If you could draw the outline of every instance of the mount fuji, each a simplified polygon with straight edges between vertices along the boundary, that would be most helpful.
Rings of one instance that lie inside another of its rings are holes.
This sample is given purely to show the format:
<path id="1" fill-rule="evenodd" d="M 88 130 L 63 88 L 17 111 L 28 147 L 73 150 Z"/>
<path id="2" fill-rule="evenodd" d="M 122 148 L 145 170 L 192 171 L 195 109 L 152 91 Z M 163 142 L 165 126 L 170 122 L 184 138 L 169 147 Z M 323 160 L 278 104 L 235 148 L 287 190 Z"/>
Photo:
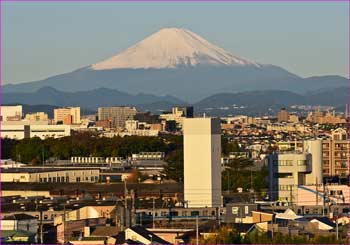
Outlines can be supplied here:
<path id="1" fill-rule="evenodd" d="M 174 96 L 191 103 L 216 93 L 274 89 L 279 90 L 286 90 L 294 92 L 305 92 L 320 89 L 324 89 L 343 86 L 347 86 L 348 79 L 337 76 L 315 77 L 311 79 L 304 79 L 278 66 L 262 64 L 240 57 L 215 45 L 193 32 L 186 29 L 176 28 L 164 28 L 116 55 L 86 67 L 67 73 L 50 77 L 44 80 L 15 84 L 3 85 L 3 93 L 34 92 L 44 87 L 51 87 L 58 90 L 68 92 L 86 91 L 101 88 L 113 89 L 133 94 L 143 93 L 163 96 L 168 95 Z"/>

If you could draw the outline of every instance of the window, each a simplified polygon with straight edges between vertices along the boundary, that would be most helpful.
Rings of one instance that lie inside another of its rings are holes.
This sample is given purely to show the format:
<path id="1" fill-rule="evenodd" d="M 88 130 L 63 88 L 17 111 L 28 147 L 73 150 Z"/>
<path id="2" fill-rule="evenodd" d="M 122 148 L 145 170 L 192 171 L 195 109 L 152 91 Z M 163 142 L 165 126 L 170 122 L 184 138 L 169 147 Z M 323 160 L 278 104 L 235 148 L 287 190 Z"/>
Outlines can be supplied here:
<path id="1" fill-rule="evenodd" d="M 56 182 L 56 177 L 53 177 L 53 182 Z"/>
<path id="2" fill-rule="evenodd" d="M 191 216 L 199 216 L 199 211 L 191 211 Z"/>
<path id="3" fill-rule="evenodd" d="M 249 214 L 249 207 L 247 206 L 245 206 L 245 214 Z"/>
<path id="4" fill-rule="evenodd" d="M 52 182 L 52 178 L 50 176 L 48 179 L 48 182 Z"/>
<path id="5" fill-rule="evenodd" d="M 232 214 L 236 214 L 237 215 L 239 211 L 239 207 L 232 207 Z"/>
<path id="6" fill-rule="evenodd" d="M 306 165 L 306 161 L 304 160 L 298 160 L 297 162 L 298 166 L 305 166 Z"/>
<path id="7" fill-rule="evenodd" d="M 186 211 L 182 211 L 182 216 L 186 217 L 187 216 L 187 212 Z"/>

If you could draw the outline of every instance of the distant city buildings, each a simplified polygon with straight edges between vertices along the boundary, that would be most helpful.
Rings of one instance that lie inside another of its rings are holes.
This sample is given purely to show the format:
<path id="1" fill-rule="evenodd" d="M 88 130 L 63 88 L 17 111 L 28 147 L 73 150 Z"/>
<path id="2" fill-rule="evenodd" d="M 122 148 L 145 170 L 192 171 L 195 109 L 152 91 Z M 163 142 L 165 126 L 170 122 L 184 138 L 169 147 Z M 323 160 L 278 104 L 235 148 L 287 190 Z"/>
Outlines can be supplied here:
<path id="1" fill-rule="evenodd" d="M 282 108 L 277 114 L 277 121 L 280 122 L 288 122 L 289 120 L 289 116 L 290 116 L 288 111 L 284 108 Z"/>
<path id="2" fill-rule="evenodd" d="M 1 106 L 0 113 L 0 121 L 18 121 L 22 119 L 23 114 L 22 109 L 22 105 L 17 105 L 15 106 Z"/>
<path id="3" fill-rule="evenodd" d="M 54 109 L 54 122 L 57 124 L 64 124 L 68 125 L 73 124 L 80 124 L 81 121 L 80 116 L 80 107 L 67 107 L 63 108 L 60 108 Z"/>
<path id="4" fill-rule="evenodd" d="M 33 113 L 27 113 L 25 116 L 25 120 L 32 121 L 47 121 L 49 120 L 48 115 L 47 113 L 41 112 L 37 112 Z"/>
<path id="5" fill-rule="evenodd" d="M 345 124 L 346 122 L 346 120 L 344 116 L 338 115 L 335 114 L 335 111 L 331 112 L 325 112 L 318 110 L 313 112 L 310 112 L 306 120 L 313 123 L 324 124 Z"/>
<path id="6" fill-rule="evenodd" d="M 187 106 L 189 107 L 173 107 L 171 113 L 165 113 L 160 115 L 159 118 L 169 122 L 170 121 L 175 121 L 176 123 L 176 127 L 180 128 L 181 129 L 183 125 L 183 122 L 184 118 L 193 118 L 194 114 L 193 113 L 193 107 L 191 106 Z"/>
<path id="7" fill-rule="evenodd" d="M 106 121 L 106 123 L 110 122 L 112 128 L 113 127 L 125 127 L 125 121 L 134 119 L 135 114 L 136 115 L 137 111 L 135 107 L 119 106 L 115 106 L 113 107 L 99 107 L 98 110 L 98 121 Z"/>

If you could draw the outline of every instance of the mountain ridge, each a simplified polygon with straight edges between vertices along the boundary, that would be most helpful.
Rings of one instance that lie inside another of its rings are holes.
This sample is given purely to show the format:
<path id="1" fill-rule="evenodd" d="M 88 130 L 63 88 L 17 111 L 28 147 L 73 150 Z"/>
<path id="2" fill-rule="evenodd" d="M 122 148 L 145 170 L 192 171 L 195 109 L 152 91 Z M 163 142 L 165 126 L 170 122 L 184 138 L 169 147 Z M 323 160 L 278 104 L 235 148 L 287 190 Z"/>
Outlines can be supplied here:
<path id="1" fill-rule="evenodd" d="M 72 92 L 97 89 L 103 87 L 132 94 L 142 93 L 155 94 L 162 96 L 171 95 L 188 102 L 193 103 L 214 94 L 224 92 L 239 92 L 255 90 L 269 90 L 273 89 L 289 91 L 299 93 L 345 86 L 349 85 L 349 79 L 337 76 L 324 76 L 304 78 L 290 72 L 279 66 L 261 64 L 238 57 L 212 44 L 193 32 L 177 28 L 173 30 L 168 28 L 160 31 L 142 40 L 137 44 L 104 61 L 66 73 L 54 76 L 41 80 L 18 84 L 6 85 L 2 87 L 3 93 L 34 92 L 43 87 L 51 87 L 61 91 Z M 164 45 L 158 51 L 156 44 Z M 173 41 L 172 35 L 176 36 Z"/>

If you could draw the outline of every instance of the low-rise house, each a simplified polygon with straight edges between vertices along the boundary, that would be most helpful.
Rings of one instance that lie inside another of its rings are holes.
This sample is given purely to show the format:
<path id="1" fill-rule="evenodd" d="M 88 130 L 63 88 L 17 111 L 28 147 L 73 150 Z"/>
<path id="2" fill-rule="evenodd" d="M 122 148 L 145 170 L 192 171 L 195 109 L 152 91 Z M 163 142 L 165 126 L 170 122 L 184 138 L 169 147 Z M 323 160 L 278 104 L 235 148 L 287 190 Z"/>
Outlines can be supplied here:
<path id="1" fill-rule="evenodd" d="M 138 243 L 147 244 L 171 244 L 158 236 L 153 233 L 142 226 L 138 225 L 135 225 L 125 230 L 125 240 L 130 240 L 134 241 Z"/>

